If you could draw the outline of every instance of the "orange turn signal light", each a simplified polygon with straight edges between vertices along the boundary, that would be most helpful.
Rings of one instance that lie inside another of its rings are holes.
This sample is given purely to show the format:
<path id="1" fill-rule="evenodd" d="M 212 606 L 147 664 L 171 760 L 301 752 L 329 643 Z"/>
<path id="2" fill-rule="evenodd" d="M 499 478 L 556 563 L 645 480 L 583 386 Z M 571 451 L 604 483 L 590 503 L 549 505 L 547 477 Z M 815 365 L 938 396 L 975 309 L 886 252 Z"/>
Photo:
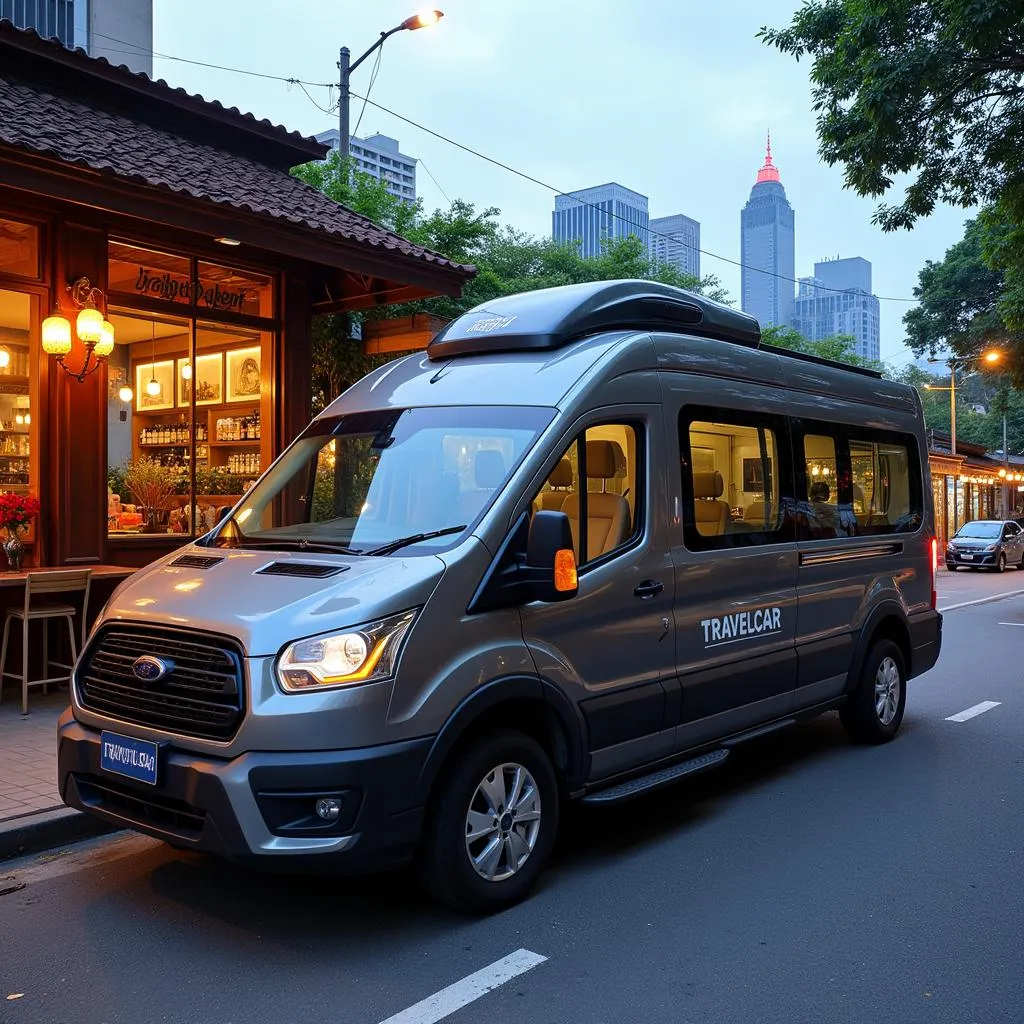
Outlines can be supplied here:
<path id="1" fill-rule="evenodd" d="M 578 587 L 578 578 L 574 552 L 570 549 L 560 549 L 555 553 L 554 568 L 554 587 L 557 592 L 562 593 L 575 591 Z"/>

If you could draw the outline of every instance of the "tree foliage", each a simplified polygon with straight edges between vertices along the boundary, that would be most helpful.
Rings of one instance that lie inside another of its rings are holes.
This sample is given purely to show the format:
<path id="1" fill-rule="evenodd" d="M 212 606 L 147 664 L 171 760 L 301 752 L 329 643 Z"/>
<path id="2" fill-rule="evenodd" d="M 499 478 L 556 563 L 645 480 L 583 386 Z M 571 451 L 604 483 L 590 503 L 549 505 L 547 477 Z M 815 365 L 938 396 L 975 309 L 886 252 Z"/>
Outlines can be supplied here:
<path id="1" fill-rule="evenodd" d="M 810 340 L 793 328 L 770 325 L 762 329 L 762 338 L 764 343 L 773 346 L 816 356 L 838 362 L 884 371 L 883 363 L 865 359 L 857 355 L 855 349 L 855 338 L 849 335 L 836 334 L 817 341 Z"/>
<path id="2" fill-rule="evenodd" d="M 918 218 L 929 215 L 937 204 L 986 208 L 977 227 L 982 249 L 989 265 L 1005 275 L 996 307 L 1008 328 L 1024 332 L 1024 4 L 1019 0 L 807 0 L 784 29 L 761 29 L 760 37 L 787 55 L 809 58 L 821 158 L 829 165 L 843 165 L 846 185 L 862 196 L 881 199 L 891 193 L 899 177 L 909 180 L 901 197 L 879 204 L 874 219 L 885 230 L 912 227 Z"/>

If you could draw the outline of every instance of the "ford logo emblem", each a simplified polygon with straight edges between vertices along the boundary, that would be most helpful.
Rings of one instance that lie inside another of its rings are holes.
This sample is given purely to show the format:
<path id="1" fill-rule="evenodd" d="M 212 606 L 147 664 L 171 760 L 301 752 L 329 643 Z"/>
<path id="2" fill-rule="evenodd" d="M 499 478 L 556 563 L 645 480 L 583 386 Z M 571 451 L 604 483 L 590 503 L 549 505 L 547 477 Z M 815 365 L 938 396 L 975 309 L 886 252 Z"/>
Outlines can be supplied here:
<path id="1" fill-rule="evenodd" d="M 147 682 L 156 682 L 163 678 L 171 671 L 172 665 L 156 657 L 145 655 L 136 659 L 132 665 L 133 674 L 140 680 Z"/>

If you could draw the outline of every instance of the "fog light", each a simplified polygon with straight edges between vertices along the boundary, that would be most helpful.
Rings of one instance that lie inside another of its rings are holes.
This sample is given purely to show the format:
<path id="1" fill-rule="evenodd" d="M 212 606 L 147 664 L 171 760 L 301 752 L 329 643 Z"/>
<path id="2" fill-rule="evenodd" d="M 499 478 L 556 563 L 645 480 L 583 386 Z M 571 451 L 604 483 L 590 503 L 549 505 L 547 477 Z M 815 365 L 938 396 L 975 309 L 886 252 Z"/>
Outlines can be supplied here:
<path id="1" fill-rule="evenodd" d="M 319 798 L 315 804 L 315 810 L 318 817 L 323 820 L 329 822 L 335 821 L 339 818 L 341 811 L 341 801 L 336 798 Z"/>

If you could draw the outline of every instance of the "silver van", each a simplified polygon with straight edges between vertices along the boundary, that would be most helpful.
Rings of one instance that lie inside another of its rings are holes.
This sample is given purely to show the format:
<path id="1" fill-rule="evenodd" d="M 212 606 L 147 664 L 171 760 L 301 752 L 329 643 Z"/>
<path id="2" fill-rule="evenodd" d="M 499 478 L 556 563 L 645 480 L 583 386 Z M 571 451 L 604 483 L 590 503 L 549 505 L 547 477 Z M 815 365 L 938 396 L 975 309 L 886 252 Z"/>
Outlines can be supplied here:
<path id="1" fill-rule="evenodd" d="M 599 805 L 625 800 L 722 763 L 737 744 L 834 709 L 854 740 L 877 744 L 895 737 L 904 714 L 907 681 L 935 665 L 942 636 L 935 595 L 936 548 L 921 404 L 915 390 L 871 373 L 767 347 L 753 318 L 698 296 L 648 282 L 618 280 L 539 291 L 496 300 L 451 322 L 424 352 L 394 361 L 365 377 L 320 414 L 211 533 L 126 580 L 101 613 L 76 668 L 71 707 L 59 722 L 59 785 L 67 804 L 180 847 L 280 867 L 359 871 L 411 862 L 438 899 L 475 912 L 502 908 L 526 896 L 549 858 L 561 811 L 572 799 Z"/>

